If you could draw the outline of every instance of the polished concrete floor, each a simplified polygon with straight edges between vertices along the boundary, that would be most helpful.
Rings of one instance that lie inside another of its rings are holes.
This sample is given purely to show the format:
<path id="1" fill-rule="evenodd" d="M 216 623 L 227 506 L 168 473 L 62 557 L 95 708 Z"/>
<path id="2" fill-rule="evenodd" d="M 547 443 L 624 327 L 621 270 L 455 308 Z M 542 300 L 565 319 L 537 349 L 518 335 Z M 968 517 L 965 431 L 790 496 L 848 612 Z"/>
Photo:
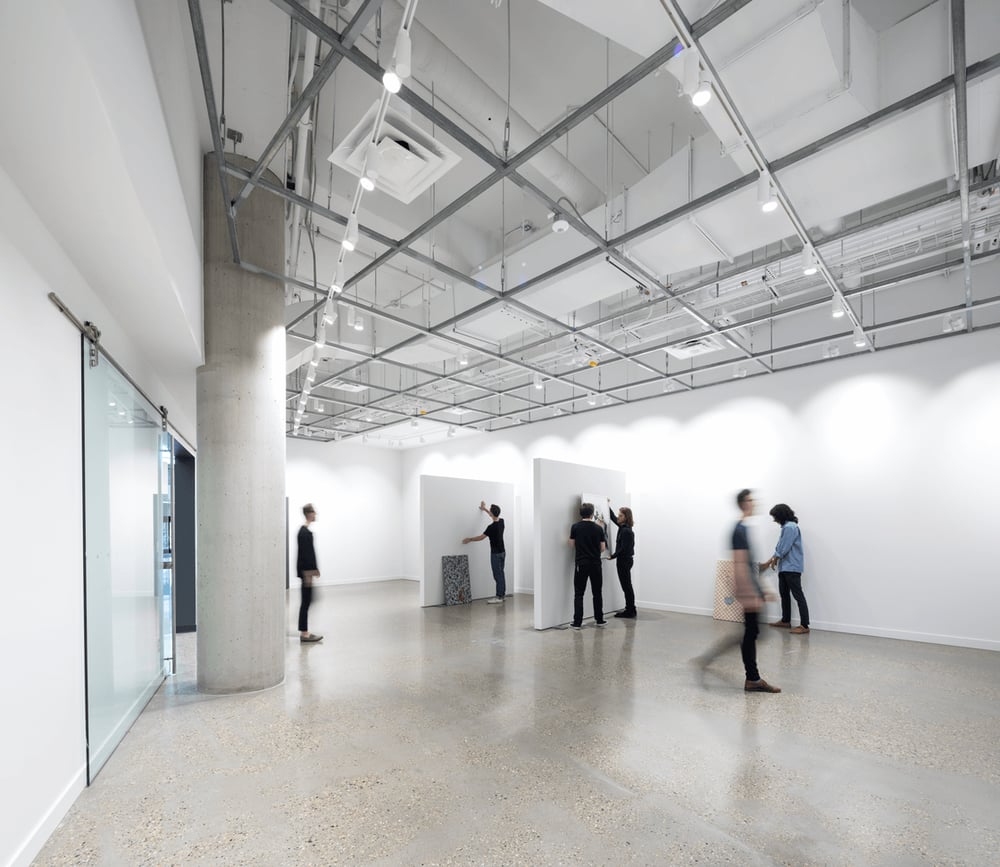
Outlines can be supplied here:
<path id="1" fill-rule="evenodd" d="M 193 636 L 181 636 L 179 673 L 162 688 L 90 789 L 84 792 L 38 858 L 36 864 L 485 865 L 763 864 L 826 865 L 998 864 L 1000 848 L 1000 657 L 994 653 L 823 632 L 801 637 L 771 629 L 759 646 L 761 674 L 784 689 L 780 695 L 745 694 L 738 652 L 717 661 L 702 682 L 687 660 L 732 626 L 702 617 L 641 611 L 638 621 L 611 620 L 606 629 L 533 631 L 531 596 L 517 596 L 503 604 L 419 609 L 417 585 L 409 581 L 319 589 L 310 625 L 327 636 L 322 644 L 301 646 L 293 630 L 297 594 L 290 594 L 287 681 L 271 691 L 231 697 L 204 697 L 195 691 Z"/>

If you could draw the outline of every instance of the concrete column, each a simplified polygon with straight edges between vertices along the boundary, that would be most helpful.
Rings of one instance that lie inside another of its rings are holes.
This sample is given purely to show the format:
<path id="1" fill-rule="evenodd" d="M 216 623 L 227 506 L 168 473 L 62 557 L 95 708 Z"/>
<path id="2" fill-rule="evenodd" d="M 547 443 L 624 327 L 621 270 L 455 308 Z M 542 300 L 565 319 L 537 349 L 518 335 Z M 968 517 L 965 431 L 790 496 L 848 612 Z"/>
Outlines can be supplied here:
<path id="1" fill-rule="evenodd" d="M 284 291 L 281 283 L 246 272 L 233 263 L 221 193 L 212 154 L 204 161 L 204 302 L 205 364 L 197 372 L 197 514 L 198 518 L 197 619 L 198 689 L 207 693 L 225 693 L 264 689 L 284 679 L 285 633 L 285 520 Z M 238 209 L 239 247 L 248 261 L 280 275 L 284 270 L 284 208 L 282 199 L 256 189 Z"/>

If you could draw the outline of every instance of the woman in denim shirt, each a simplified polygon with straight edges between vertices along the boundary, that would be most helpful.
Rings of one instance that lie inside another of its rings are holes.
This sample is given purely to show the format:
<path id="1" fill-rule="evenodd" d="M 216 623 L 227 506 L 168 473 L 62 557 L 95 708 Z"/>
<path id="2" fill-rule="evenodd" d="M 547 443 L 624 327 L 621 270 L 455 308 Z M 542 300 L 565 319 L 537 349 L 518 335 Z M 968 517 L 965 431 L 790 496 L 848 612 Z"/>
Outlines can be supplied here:
<path id="1" fill-rule="evenodd" d="M 779 589 L 782 613 L 780 620 L 769 624 L 773 627 L 790 628 L 791 602 L 790 596 L 794 596 L 798 607 L 801 625 L 789 630 L 794 634 L 804 634 L 809 632 L 809 616 L 807 603 L 802 589 L 801 578 L 804 563 L 801 533 L 798 524 L 798 518 L 788 505 L 782 503 L 774 506 L 769 513 L 776 523 L 782 527 L 773 557 L 765 563 L 760 564 L 761 570 L 774 567 L 778 567 Z"/>

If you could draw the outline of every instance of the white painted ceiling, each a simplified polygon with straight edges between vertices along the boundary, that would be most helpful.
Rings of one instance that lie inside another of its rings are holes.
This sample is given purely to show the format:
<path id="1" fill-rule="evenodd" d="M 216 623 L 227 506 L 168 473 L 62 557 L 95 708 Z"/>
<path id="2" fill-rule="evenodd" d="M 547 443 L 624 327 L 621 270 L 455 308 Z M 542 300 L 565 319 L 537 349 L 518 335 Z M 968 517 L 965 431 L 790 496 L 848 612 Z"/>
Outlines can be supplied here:
<path id="1" fill-rule="evenodd" d="M 304 234 L 288 268 L 289 430 L 304 386 L 311 396 L 298 433 L 325 440 L 368 435 L 374 444 L 416 445 L 432 423 L 486 431 L 686 389 L 943 335 L 946 316 L 961 310 L 965 328 L 994 327 L 1000 320 L 996 285 L 977 278 L 1000 245 L 1000 191 L 995 174 L 1000 145 L 1000 22 L 991 0 L 966 2 L 966 64 L 975 66 L 967 88 L 968 138 L 952 133 L 956 90 L 949 82 L 925 98 L 910 97 L 952 74 L 947 0 L 728 0 L 621 0 L 418 0 L 413 29 L 413 107 L 394 96 L 391 105 L 462 158 L 459 165 L 409 205 L 376 190 L 360 200 L 360 248 L 346 259 L 347 282 L 314 385 L 306 387 L 307 348 L 333 272 L 357 178 L 327 162 L 327 156 L 380 96 L 381 85 L 365 64 L 387 65 L 402 9 L 386 0 L 355 46 L 319 94 L 306 173 L 295 189 L 314 205 L 298 212 Z M 244 135 L 237 152 L 257 158 L 299 95 L 306 14 L 293 21 L 286 0 L 201 4 L 214 89 L 221 97 L 222 11 L 226 14 L 226 120 Z M 717 74 L 715 99 L 699 112 L 679 90 L 673 26 L 664 5 L 691 17 L 707 69 Z M 757 163 L 742 135 L 748 131 L 791 209 L 763 215 L 756 200 Z M 970 233 L 976 244 L 968 292 L 962 276 L 962 214 L 957 166 L 964 149 L 970 166 Z M 573 126 L 508 177 L 470 191 L 567 116 Z M 363 3 L 323 1 L 319 6 L 321 24 L 341 33 Z M 664 352 L 665 346 L 712 335 L 721 348 L 686 361 Z M 846 297 L 866 339 L 861 347 L 829 309 L 833 297 Z M 270 163 L 278 195 L 292 165 L 290 136 Z M 827 271 L 807 278 L 800 268 L 803 242 L 816 246 Z M 620 93 L 579 118 L 571 113 L 621 80 Z M 553 234 L 550 217 L 557 206 L 572 222 L 567 233 Z M 364 315 L 364 330 L 346 329 L 348 310 Z M 510 149 L 503 151 L 507 112 L 511 117 Z M 664 51 L 641 75 L 629 72 Z M 329 50 L 321 38 L 318 66 Z"/>

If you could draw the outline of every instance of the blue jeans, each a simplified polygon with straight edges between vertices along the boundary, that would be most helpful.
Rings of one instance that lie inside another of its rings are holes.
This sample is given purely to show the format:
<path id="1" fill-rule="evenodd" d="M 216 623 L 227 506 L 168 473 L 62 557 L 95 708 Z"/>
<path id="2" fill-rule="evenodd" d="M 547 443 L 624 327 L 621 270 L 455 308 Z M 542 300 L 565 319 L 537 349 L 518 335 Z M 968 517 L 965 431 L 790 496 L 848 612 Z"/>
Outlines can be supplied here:
<path id="1" fill-rule="evenodd" d="M 506 594 L 505 569 L 505 562 L 506 552 L 491 552 L 490 558 L 491 568 L 496 587 L 496 594 L 497 598 L 504 598 Z"/>

